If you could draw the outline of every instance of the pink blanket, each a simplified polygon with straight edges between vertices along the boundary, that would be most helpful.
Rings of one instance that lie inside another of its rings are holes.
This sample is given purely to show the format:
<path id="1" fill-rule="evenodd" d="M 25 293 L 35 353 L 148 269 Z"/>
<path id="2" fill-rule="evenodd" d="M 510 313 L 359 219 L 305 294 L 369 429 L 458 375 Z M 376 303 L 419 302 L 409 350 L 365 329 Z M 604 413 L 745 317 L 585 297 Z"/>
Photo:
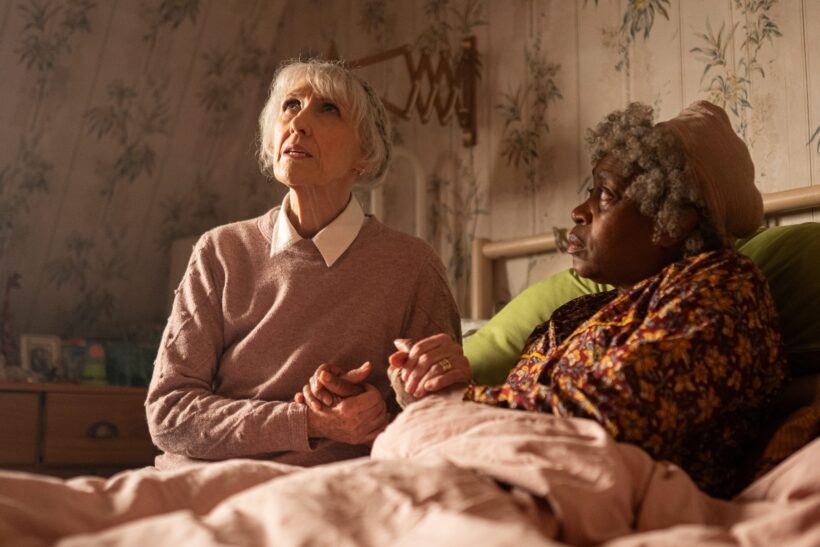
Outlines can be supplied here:
<path id="1" fill-rule="evenodd" d="M 673 465 L 654 462 L 637 447 L 615 443 L 595 422 L 506 410 L 430 397 L 409 407 L 376 441 L 372 457 L 309 469 L 245 460 L 193 466 L 168 473 L 147 469 L 122 473 L 110 479 L 80 478 L 66 481 L 22 473 L 0 472 L 0 545 L 207 545 L 554 545 L 558 544 L 661 545 L 699 544 L 720 545 L 820 545 L 820 440 L 815 441 L 729 502 L 712 499 L 697 490 L 685 474 Z"/>

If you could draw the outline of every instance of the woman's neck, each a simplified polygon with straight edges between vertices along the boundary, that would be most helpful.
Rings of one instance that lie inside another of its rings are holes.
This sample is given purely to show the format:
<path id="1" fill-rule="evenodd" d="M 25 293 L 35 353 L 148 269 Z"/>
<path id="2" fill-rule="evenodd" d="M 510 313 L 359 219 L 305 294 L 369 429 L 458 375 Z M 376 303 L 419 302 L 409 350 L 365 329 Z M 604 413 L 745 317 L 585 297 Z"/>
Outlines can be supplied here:
<path id="1" fill-rule="evenodd" d="M 288 214 L 289 220 L 301 237 L 308 239 L 312 238 L 342 213 L 352 196 L 349 189 L 340 190 L 339 188 L 295 188 L 291 187 L 289 195 L 289 207 Z"/>

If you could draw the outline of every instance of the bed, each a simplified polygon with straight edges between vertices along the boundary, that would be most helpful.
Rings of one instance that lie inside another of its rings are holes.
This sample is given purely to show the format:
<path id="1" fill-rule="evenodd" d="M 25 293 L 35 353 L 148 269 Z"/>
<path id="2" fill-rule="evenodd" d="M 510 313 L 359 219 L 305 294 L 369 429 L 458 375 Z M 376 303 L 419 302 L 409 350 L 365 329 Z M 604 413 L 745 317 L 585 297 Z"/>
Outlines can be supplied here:
<path id="1" fill-rule="evenodd" d="M 0 472 L 0 545 L 462 545 L 774 545 L 820 545 L 820 439 L 816 438 L 820 414 L 820 358 L 811 365 L 814 353 L 805 351 L 809 368 L 798 375 L 785 396 L 782 423 L 771 434 L 757 459 L 770 467 L 732 501 L 719 500 L 703 494 L 679 468 L 666 462 L 655 462 L 636 446 L 615 442 L 597 423 L 587 420 L 505 410 L 460 402 L 458 393 L 429 397 L 409 406 L 375 442 L 371 457 L 306 469 L 262 461 L 240 460 L 194 465 L 167 473 L 148 468 L 121 473 L 109 479 L 85 477 L 66 480 L 15 472 Z M 517 242 L 477 242 L 477 261 L 534 252 L 544 252 L 550 235 Z M 767 214 L 820 206 L 820 187 L 766 196 Z M 816 223 L 810 223 L 795 244 L 784 245 L 783 230 L 768 231 L 766 248 L 819 260 L 805 243 L 820 244 Z M 816 317 L 820 296 L 810 287 L 787 286 L 794 279 L 769 277 L 807 313 Z M 491 281 L 479 272 L 474 288 L 487 298 Z M 493 329 L 495 318 L 468 339 L 468 345 Z M 787 342 L 790 357 L 811 346 L 794 347 L 800 336 Z M 474 294 L 475 315 L 482 316 L 482 301 Z M 812 324 L 798 335 L 820 335 Z M 819 283 L 815 268 L 806 283 Z M 473 270 L 492 271 L 486 262 Z M 787 202 L 799 194 L 800 205 Z"/>

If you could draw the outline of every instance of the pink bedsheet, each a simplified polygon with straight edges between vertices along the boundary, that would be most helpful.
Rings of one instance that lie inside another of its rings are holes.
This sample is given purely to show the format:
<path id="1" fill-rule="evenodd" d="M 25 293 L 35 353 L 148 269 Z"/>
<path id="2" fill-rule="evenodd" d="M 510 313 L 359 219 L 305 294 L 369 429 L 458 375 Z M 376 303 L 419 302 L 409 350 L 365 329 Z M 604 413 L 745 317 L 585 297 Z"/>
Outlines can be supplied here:
<path id="1" fill-rule="evenodd" d="M 22 473 L 0 472 L 0 545 L 286 545 L 547 545 L 568 544 L 649 545 L 820 545 L 820 440 L 814 441 L 730 502 L 715 500 L 698 491 L 685 474 L 673 465 L 654 462 L 638 448 L 614 442 L 595 422 L 506 410 L 432 397 L 410 406 L 376 441 L 372 457 L 309 469 L 245 460 L 198 465 L 167 473 L 149 469 L 126 472 L 109 479 L 81 478 L 66 481 Z"/>

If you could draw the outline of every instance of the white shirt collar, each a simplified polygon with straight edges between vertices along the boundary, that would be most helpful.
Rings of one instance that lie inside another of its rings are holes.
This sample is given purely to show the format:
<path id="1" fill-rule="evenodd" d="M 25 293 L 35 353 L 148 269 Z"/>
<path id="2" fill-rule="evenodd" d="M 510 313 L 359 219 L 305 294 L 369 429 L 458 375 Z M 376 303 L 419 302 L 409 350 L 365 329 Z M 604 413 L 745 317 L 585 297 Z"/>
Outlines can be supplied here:
<path id="1" fill-rule="evenodd" d="M 365 216 L 363 211 L 356 198 L 352 196 L 345 208 L 334 220 L 315 235 L 311 240 L 317 248 L 326 263 L 327 267 L 331 267 L 353 242 L 361 229 Z M 271 257 L 296 241 L 303 239 L 298 233 L 289 220 L 287 212 L 290 208 L 288 192 L 285 197 L 274 221 L 270 254 Z"/>

